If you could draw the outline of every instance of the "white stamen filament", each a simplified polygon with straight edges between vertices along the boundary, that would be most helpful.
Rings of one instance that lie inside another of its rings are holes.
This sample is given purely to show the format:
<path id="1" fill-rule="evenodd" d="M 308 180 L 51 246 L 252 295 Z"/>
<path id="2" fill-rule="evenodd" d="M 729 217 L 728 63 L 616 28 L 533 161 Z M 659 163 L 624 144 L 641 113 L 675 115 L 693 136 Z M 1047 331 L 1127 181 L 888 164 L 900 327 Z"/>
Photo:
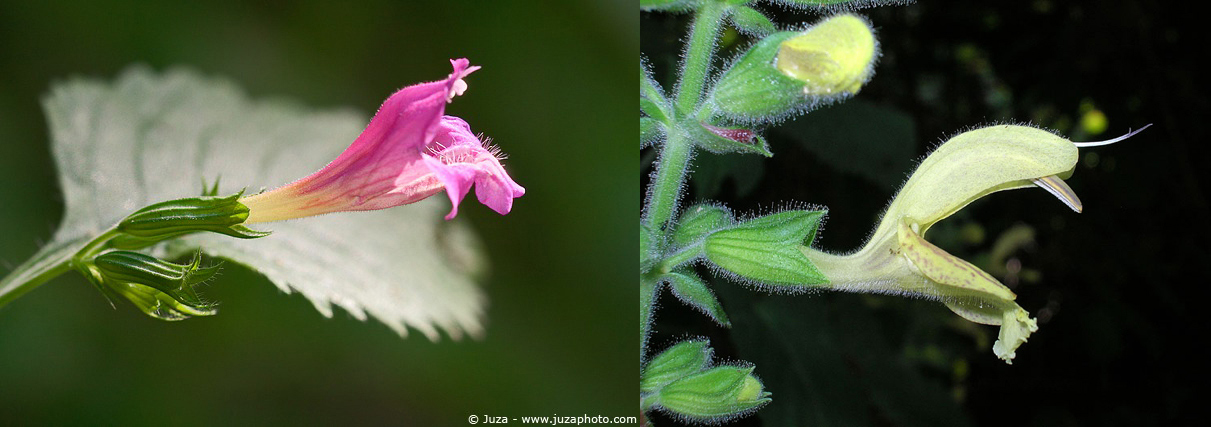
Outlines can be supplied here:
<path id="1" fill-rule="evenodd" d="M 1082 142 L 1074 142 L 1074 145 L 1081 148 L 1088 147 L 1093 147 L 1107 145 L 1115 143 L 1126 139 L 1138 133 L 1151 126 L 1151 123 L 1133 131 L 1130 131 L 1126 134 L 1116 138 L 1104 141 Z"/>

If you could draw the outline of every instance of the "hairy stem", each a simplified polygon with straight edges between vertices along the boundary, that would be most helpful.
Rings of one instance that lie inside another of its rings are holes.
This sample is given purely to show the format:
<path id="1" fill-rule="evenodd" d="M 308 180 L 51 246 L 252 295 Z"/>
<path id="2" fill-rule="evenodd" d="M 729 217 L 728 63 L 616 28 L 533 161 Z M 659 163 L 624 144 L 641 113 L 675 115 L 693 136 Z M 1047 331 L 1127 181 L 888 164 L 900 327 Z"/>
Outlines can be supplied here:
<path id="1" fill-rule="evenodd" d="M 645 356 L 646 340 L 649 333 L 651 325 L 656 293 L 659 282 L 657 279 L 641 275 L 640 284 L 640 307 L 641 337 L 640 356 L 641 360 Z"/>
<path id="2" fill-rule="evenodd" d="M 675 117 L 668 117 L 670 127 L 666 141 L 662 145 L 652 182 L 649 185 L 649 190 L 642 221 L 653 234 L 652 240 L 663 253 L 665 246 L 666 224 L 671 220 L 682 193 L 686 173 L 693 150 L 693 142 L 686 133 L 678 130 L 682 118 L 692 117 L 700 101 L 709 70 L 726 5 L 720 2 L 709 0 L 704 2 L 697 11 L 683 63 L 674 106 Z M 660 280 L 641 274 L 640 282 L 641 352 L 639 357 L 643 358 Z"/>
<path id="3" fill-rule="evenodd" d="M 727 9 L 726 5 L 717 1 L 705 1 L 697 11 L 686 52 L 682 65 L 682 75 L 679 83 L 676 104 L 679 115 L 683 117 L 689 117 L 699 103 L 708 74 L 716 45 L 716 41 L 722 22 L 723 15 Z"/>
<path id="4" fill-rule="evenodd" d="M 680 196 L 694 143 L 682 132 L 677 131 L 677 121 L 685 117 L 691 117 L 700 100 L 715 48 L 715 43 L 726 6 L 720 2 L 706 1 L 697 11 L 682 67 L 682 75 L 678 85 L 677 97 L 675 101 L 677 118 L 673 121 L 668 137 L 662 146 L 646 206 L 644 222 L 654 233 L 663 234 L 665 224 L 671 219 Z M 655 243 L 663 239 L 653 239 Z"/>
<path id="5" fill-rule="evenodd" d="M 657 236 L 664 236 L 666 223 L 671 220 L 682 192 L 684 179 L 686 174 L 693 145 L 688 136 L 673 129 L 669 132 L 659 155 L 653 179 L 650 185 L 644 220 L 649 229 Z M 664 245 L 662 238 L 651 239 L 662 249 Z"/>

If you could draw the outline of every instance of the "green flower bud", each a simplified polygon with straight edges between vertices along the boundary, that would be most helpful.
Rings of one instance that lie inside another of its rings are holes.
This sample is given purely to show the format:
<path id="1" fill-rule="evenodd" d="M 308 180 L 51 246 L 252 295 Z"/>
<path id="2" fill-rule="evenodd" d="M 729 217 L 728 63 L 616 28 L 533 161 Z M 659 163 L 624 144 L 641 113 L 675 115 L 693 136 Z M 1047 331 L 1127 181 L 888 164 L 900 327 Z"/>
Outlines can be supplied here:
<path id="1" fill-rule="evenodd" d="M 658 391 L 667 384 L 684 377 L 700 372 L 706 368 L 711 357 L 712 352 L 706 340 L 688 340 L 675 344 L 651 359 L 642 370 L 640 388 L 642 393 L 650 393 Z"/>
<path id="2" fill-rule="evenodd" d="M 693 420 L 704 421 L 721 421 L 746 414 L 769 402 L 770 394 L 764 390 L 760 381 L 750 373 L 755 369 L 751 367 L 719 366 L 714 368 L 684 377 L 665 386 L 659 391 L 657 404 L 664 409 Z"/>
<path id="3" fill-rule="evenodd" d="M 163 240 L 198 231 L 209 231 L 239 238 L 254 238 L 266 236 L 271 233 L 252 230 L 242 224 L 249 216 L 249 209 L 238 201 L 243 192 L 231 196 L 223 197 L 205 196 L 172 200 L 149 205 L 133 213 L 119 223 L 116 230 L 122 233 L 110 242 L 112 247 L 123 249 L 135 249 L 148 246 Z"/>
<path id="4" fill-rule="evenodd" d="M 201 254 L 197 253 L 191 263 L 184 265 L 167 262 L 142 253 L 127 251 L 110 251 L 97 256 L 91 260 L 82 262 L 79 268 L 108 297 L 120 296 L 130 301 L 144 313 L 163 320 L 180 320 L 193 316 L 213 315 L 217 313 L 213 305 L 203 302 L 192 287 L 210 278 L 217 272 L 218 266 L 200 268 Z"/>
<path id="5" fill-rule="evenodd" d="M 812 211 L 792 210 L 753 219 L 712 233 L 704 240 L 704 251 L 707 259 L 716 266 L 742 279 L 766 284 L 785 285 L 823 284 L 826 280 L 798 248 L 812 242 L 825 211 Z"/>
<path id="6" fill-rule="evenodd" d="M 877 44 L 869 24 L 865 19 L 853 14 L 834 15 L 802 32 L 779 32 L 762 39 L 729 68 L 712 91 L 711 102 L 716 111 L 732 119 L 749 122 L 769 122 L 856 94 L 873 73 L 873 66 L 878 54 Z"/>

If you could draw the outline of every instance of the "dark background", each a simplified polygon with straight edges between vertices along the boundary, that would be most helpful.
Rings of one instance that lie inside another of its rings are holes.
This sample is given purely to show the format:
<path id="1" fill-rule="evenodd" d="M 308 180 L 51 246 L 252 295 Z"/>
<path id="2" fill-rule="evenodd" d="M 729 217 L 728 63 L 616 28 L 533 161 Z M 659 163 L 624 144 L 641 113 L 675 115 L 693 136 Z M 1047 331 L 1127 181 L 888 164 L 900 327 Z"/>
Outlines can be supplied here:
<path id="1" fill-rule="evenodd" d="M 170 324 L 150 319 L 127 304 L 114 309 L 79 275 L 67 274 L 0 308 L 0 424 L 115 425 L 467 425 L 467 416 L 635 415 L 634 232 L 635 199 L 634 98 L 634 56 L 639 42 L 634 4 L 618 2 L 424 2 L 392 1 L 148 2 L 136 1 L 0 2 L 0 275 L 28 258 L 55 228 L 63 211 L 40 101 L 53 83 L 76 75 L 109 80 L 130 64 L 143 63 L 159 70 L 179 64 L 236 81 L 255 98 L 284 97 L 318 108 L 353 107 L 369 116 L 395 88 L 448 75 L 450 58 L 465 57 L 481 67 L 467 93 L 448 110 L 467 119 L 504 149 L 510 174 L 528 190 L 504 218 L 474 202 L 465 203 L 459 219 L 471 222 L 485 242 L 493 273 L 485 285 L 490 302 L 485 340 L 432 343 L 417 334 L 403 340 L 378 322 L 360 322 L 341 311 L 326 320 L 300 295 L 284 295 L 255 273 L 229 264 L 207 294 L 223 303 L 221 315 Z"/>
<path id="2" fill-rule="evenodd" d="M 828 206 L 831 214 L 815 245 L 842 253 L 859 247 L 897 187 L 927 151 L 948 136 L 979 124 L 1032 122 L 1078 141 L 1105 140 L 1152 122 L 1154 127 L 1118 145 L 1084 150 L 1070 184 L 1085 203 L 1084 214 L 1073 213 L 1043 190 L 1000 192 L 977 202 L 931 229 L 929 240 L 989 271 L 1014 288 L 1020 304 L 1039 319 L 1040 329 L 1018 351 L 1013 366 L 998 360 L 990 351 L 998 328 L 967 323 L 936 302 L 892 297 L 827 293 L 771 295 L 723 280 L 712 283 L 734 325 L 724 330 L 667 295 L 661 299 L 652 344 L 655 352 L 687 336 L 709 336 L 723 362 L 751 361 L 774 399 L 770 405 L 734 424 L 775 426 L 1028 425 L 1197 425 L 1202 404 L 1195 396 L 1208 380 L 1203 343 L 1207 338 L 1205 269 L 1208 250 L 1207 92 L 1199 62 L 1208 41 L 1193 11 L 1165 2 L 1032 0 L 983 2 L 919 1 L 913 5 L 861 10 L 874 23 L 883 53 L 872 81 L 853 99 L 764 130 L 775 157 L 699 155 L 689 200 L 722 200 L 741 214 L 812 204 Z M 689 16 L 652 13 L 641 17 L 641 47 L 662 83 L 671 85 Z M 759 4 L 786 28 L 817 21 L 821 15 Z M 749 39 L 729 31 L 722 46 L 724 59 L 742 51 Z M 1106 116 L 1108 127 L 1100 135 L 1081 121 L 1095 109 Z M 1007 257 L 994 255 L 998 243 L 1009 249 Z M 677 424 L 657 414 L 657 425 Z M 645 151 L 644 172 L 654 154 Z"/>

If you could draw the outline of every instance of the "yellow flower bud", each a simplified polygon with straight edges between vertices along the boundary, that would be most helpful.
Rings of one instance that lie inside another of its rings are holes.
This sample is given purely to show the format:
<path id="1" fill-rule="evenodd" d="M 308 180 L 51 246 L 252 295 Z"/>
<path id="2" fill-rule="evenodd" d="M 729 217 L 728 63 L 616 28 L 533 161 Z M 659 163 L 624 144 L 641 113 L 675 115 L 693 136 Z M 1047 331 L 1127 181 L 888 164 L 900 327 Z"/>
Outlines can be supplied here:
<path id="1" fill-rule="evenodd" d="M 814 95 L 827 95 L 843 93 L 855 94 L 873 73 L 873 63 L 876 56 L 876 44 L 874 34 L 867 21 L 854 14 L 842 14 L 826 19 L 798 35 L 782 42 L 775 60 L 776 68 L 788 76 L 805 83 L 803 92 Z"/>

